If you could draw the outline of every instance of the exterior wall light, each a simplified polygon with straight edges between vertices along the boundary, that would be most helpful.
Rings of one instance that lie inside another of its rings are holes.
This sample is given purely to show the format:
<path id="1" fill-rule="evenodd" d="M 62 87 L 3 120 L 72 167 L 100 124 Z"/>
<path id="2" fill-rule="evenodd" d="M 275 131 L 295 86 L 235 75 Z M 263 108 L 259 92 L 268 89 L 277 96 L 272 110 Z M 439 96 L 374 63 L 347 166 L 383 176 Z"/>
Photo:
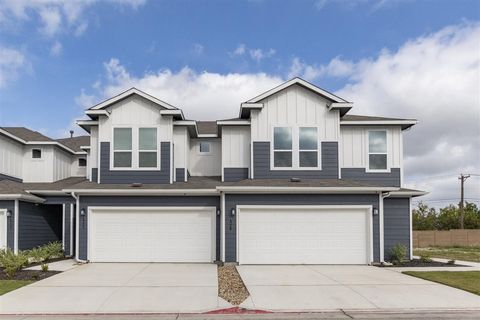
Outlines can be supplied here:
<path id="1" fill-rule="evenodd" d="M 86 214 L 85 209 L 82 208 L 80 211 L 80 215 L 83 216 L 87 215 Z"/>
<path id="2" fill-rule="evenodd" d="M 231 215 L 234 216 L 235 216 L 236 212 L 236 211 L 233 207 L 231 210 Z"/>
<path id="3" fill-rule="evenodd" d="M 217 209 L 216 213 L 218 217 L 219 215 L 220 217 L 221 212 L 220 209 Z"/>
<path id="4" fill-rule="evenodd" d="M 12 211 L 11 210 L 7 210 L 6 215 L 6 217 L 11 217 L 12 215 Z"/>
<path id="5" fill-rule="evenodd" d="M 379 213 L 377 208 L 374 208 L 373 211 L 373 215 L 378 215 L 378 213 Z"/>

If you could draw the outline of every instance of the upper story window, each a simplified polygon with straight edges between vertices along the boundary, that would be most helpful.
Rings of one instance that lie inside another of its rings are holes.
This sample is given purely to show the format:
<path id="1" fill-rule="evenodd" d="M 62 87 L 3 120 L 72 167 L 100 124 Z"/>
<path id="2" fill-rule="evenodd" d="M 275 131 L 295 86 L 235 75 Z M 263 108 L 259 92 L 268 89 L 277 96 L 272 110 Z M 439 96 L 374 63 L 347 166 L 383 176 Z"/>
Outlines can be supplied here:
<path id="1" fill-rule="evenodd" d="M 288 127 L 274 127 L 274 143 L 273 141 L 274 148 L 274 167 L 292 167 L 293 162 L 292 160 L 293 156 L 292 133 L 292 128 Z"/>
<path id="2" fill-rule="evenodd" d="M 273 127 L 273 168 L 312 169 L 318 169 L 319 165 L 319 146 L 318 127 Z"/>
<path id="3" fill-rule="evenodd" d="M 369 170 L 387 170 L 387 132 L 384 130 L 376 130 L 374 131 L 368 131 L 369 142 L 368 157 Z"/>
<path id="4" fill-rule="evenodd" d="M 157 168 L 159 161 L 157 128 L 127 128 L 122 127 L 113 129 L 113 168 L 130 168 L 134 169 L 149 168 Z"/>
<path id="5" fill-rule="evenodd" d="M 138 163 L 140 168 L 146 168 L 157 167 L 157 150 L 158 146 L 157 139 L 157 128 L 139 128 L 139 159 Z"/>
<path id="6" fill-rule="evenodd" d="M 114 158 L 113 163 L 114 167 L 119 168 L 128 168 L 132 167 L 132 128 L 114 128 Z"/>
<path id="7" fill-rule="evenodd" d="M 42 150 L 40 149 L 32 149 L 32 158 L 35 159 L 41 159 L 42 157 Z"/>
<path id="8" fill-rule="evenodd" d="M 211 152 L 210 147 L 211 147 L 209 142 L 200 142 L 199 147 L 199 152 L 202 154 L 209 154 Z"/>
<path id="9" fill-rule="evenodd" d="M 79 158 L 78 161 L 78 166 L 81 167 L 86 167 L 87 163 L 87 160 L 83 158 Z"/>

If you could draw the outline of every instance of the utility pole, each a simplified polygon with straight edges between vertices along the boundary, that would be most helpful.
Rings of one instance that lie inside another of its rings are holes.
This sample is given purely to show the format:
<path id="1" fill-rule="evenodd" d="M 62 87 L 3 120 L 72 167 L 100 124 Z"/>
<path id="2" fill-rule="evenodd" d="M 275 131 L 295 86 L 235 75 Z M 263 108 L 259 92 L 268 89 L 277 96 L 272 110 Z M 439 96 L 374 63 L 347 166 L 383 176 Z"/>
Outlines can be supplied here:
<path id="1" fill-rule="evenodd" d="M 458 178 L 461 182 L 461 197 L 459 205 L 460 215 L 460 229 L 464 229 L 464 185 L 465 181 L 471 176 L 468 174 L 460 174 L 460 177 Z"/>

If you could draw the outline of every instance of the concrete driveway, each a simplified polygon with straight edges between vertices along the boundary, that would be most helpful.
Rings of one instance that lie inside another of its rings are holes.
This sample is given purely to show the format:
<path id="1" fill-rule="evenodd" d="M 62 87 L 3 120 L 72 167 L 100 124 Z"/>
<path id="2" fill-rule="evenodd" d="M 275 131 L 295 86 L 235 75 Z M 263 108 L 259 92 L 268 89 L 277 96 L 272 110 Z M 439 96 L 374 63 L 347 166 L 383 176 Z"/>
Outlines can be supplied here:
<path id="1" fill-rule="evenodd" d="M 480 310 L 480 296 L 475 295 L 464 291 L 405 275 L 397 272 L 369 266 L 239 266 L 238 270 L 251 296 L 241 306 L 248 308 L 260 309 L 274 311 L 313 311 L 348 310 L 394 310 L 469 309 Z"/>
<path id="2" fill-rule="evenodd" d="M 202 312 L 231 307 L 228 303 L 218 297 L 217 278 L 217 266 L 213 264 L 161 264 L 129 263 L 92 263 L 78 266 L 70 270 L 11 292 L 0 297 L 0 313 L 8 314 L 17 313 L 23 314 L 42 313 L 151 313 Z"/>

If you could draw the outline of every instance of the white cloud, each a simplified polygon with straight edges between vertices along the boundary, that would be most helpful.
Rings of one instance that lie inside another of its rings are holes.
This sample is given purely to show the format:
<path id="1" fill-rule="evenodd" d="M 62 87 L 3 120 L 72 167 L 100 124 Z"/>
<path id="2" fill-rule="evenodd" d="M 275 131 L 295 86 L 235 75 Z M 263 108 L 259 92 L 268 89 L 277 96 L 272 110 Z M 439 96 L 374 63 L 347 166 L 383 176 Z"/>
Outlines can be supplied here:
<path id="1" fill-rule="evenodd" d="M 97 86 L 100 90 L 97 96 L 96 101 L 110 97 L 134 86 L 167 102 L 182 109 L 187 118 L 200 120 L 217 119 L 237 117 L 239 109 L 241 103 L 281 83 L 284 79 L 262 73 L 252 74 L 243 74 L 233 73 L 223 74 L 208 72 L 199 73 L 186 66 L 177 72 L 166 69 L 154 72 L 148 72 L 138 77 L 131 75 L 118 59 L 114 58 L 104 64 L 107 82 L 102 86 Z M 84 96 L 77 101 L 85 101 Z"/>
<path id="2" fill-rule="evenodd" d="M 239 44 L 236 49 L 235 49 L 231 55 L 235 56 L 235 55 L 237 56 L 245 54 L 246 50 L 246 45 L 244 44 Z"/>
<path id="3" fill-rule="evenodd" d="M 193 46 L 194 52 L 199 55 L 203 54 L 205 48 L 204 47 L 204 46 L 198 43 L 195 43 Z"/>
<path id="4" fill-rule="evenodd" d="M 28 64 L 24 55 L 24 54 L 17 50 L 11 48 L 5 47 L 0 47 L 0 88 L 5 87 L 10 81 L 14 81 L 17 77 L 20 71 L 21 71 L 28 67 Z"/>
<path id="5" fill-rule="evenodd" d="M 383 50 L 378 57 L 359 61 L 352 65 L 353 72 L 349 75 L 349 84 L 336 93 L 355 103 L 354 113 L 417 118 L 420 122 L 405 134 L 405 173 L 410 186 L 432 191 L 430 200 L 450 194 L 450 198 L 459 196 L 457 174 L 471 172 L 480 173 L 480 41 L 480 23 L 467 23 L 460 25 L 447 27 L 437 32 L 409 41 L 394 52 Z M 468 188 L 470 193 L 480 195 L 480 179 L 472 179 Z M 448 191 L 444 179 L 431 178 L 449 173 Z"/>
<path id="6" fill-rule="evenodd" d="M 271 48 L 267 50 L 257 49 L 250 49 L 249 52 L 251 58 L 257 62 L 260 62 L 262 59 L 271 57 L 277 52 L 273 49 Z"/>
<path id="7" fill-rule="evenodd" d="M 38 19 L 39 23 L 38 28 L 42 34 L 48 37 L 52 37 L 61 33 L 65 33 L 71 31 L 77 36 L 82 34 L 86 31 L 88 24 L 88 16 L 84 13 L 86 9 L 101 1 L 97 0 L 32 0 L 28 1 L 22 0 L 0 0 L 0 26 L 9 24 L 22 23 L 29 20 L 34 20 Z M 105 2 L 122 7 L 128 7 L 136 9 L 145 4 L 146 0 L 110 0 Z"/>
<path id="8" fill-rule="evenodd" d="M 356 66 L 352 61 L 343 60 L 339 57 L 336 57 L 330 61 L 327 65 L 310 65 L 304 62 L 298 57 L 293 57 L 288 74 L 288 78 L 300 77 L 310 81 L 323 77 L 346 77 L 352 75 L 355 71 Z"/>
<path id="9" fill-rule="evenodd" d="M 61 43 L 59 41 L 55 41 L 50 49 L 50 54 L 53 56 L 57 56 L 61 55 L 62 51 L 63 51 L 63 47 Z"/>

